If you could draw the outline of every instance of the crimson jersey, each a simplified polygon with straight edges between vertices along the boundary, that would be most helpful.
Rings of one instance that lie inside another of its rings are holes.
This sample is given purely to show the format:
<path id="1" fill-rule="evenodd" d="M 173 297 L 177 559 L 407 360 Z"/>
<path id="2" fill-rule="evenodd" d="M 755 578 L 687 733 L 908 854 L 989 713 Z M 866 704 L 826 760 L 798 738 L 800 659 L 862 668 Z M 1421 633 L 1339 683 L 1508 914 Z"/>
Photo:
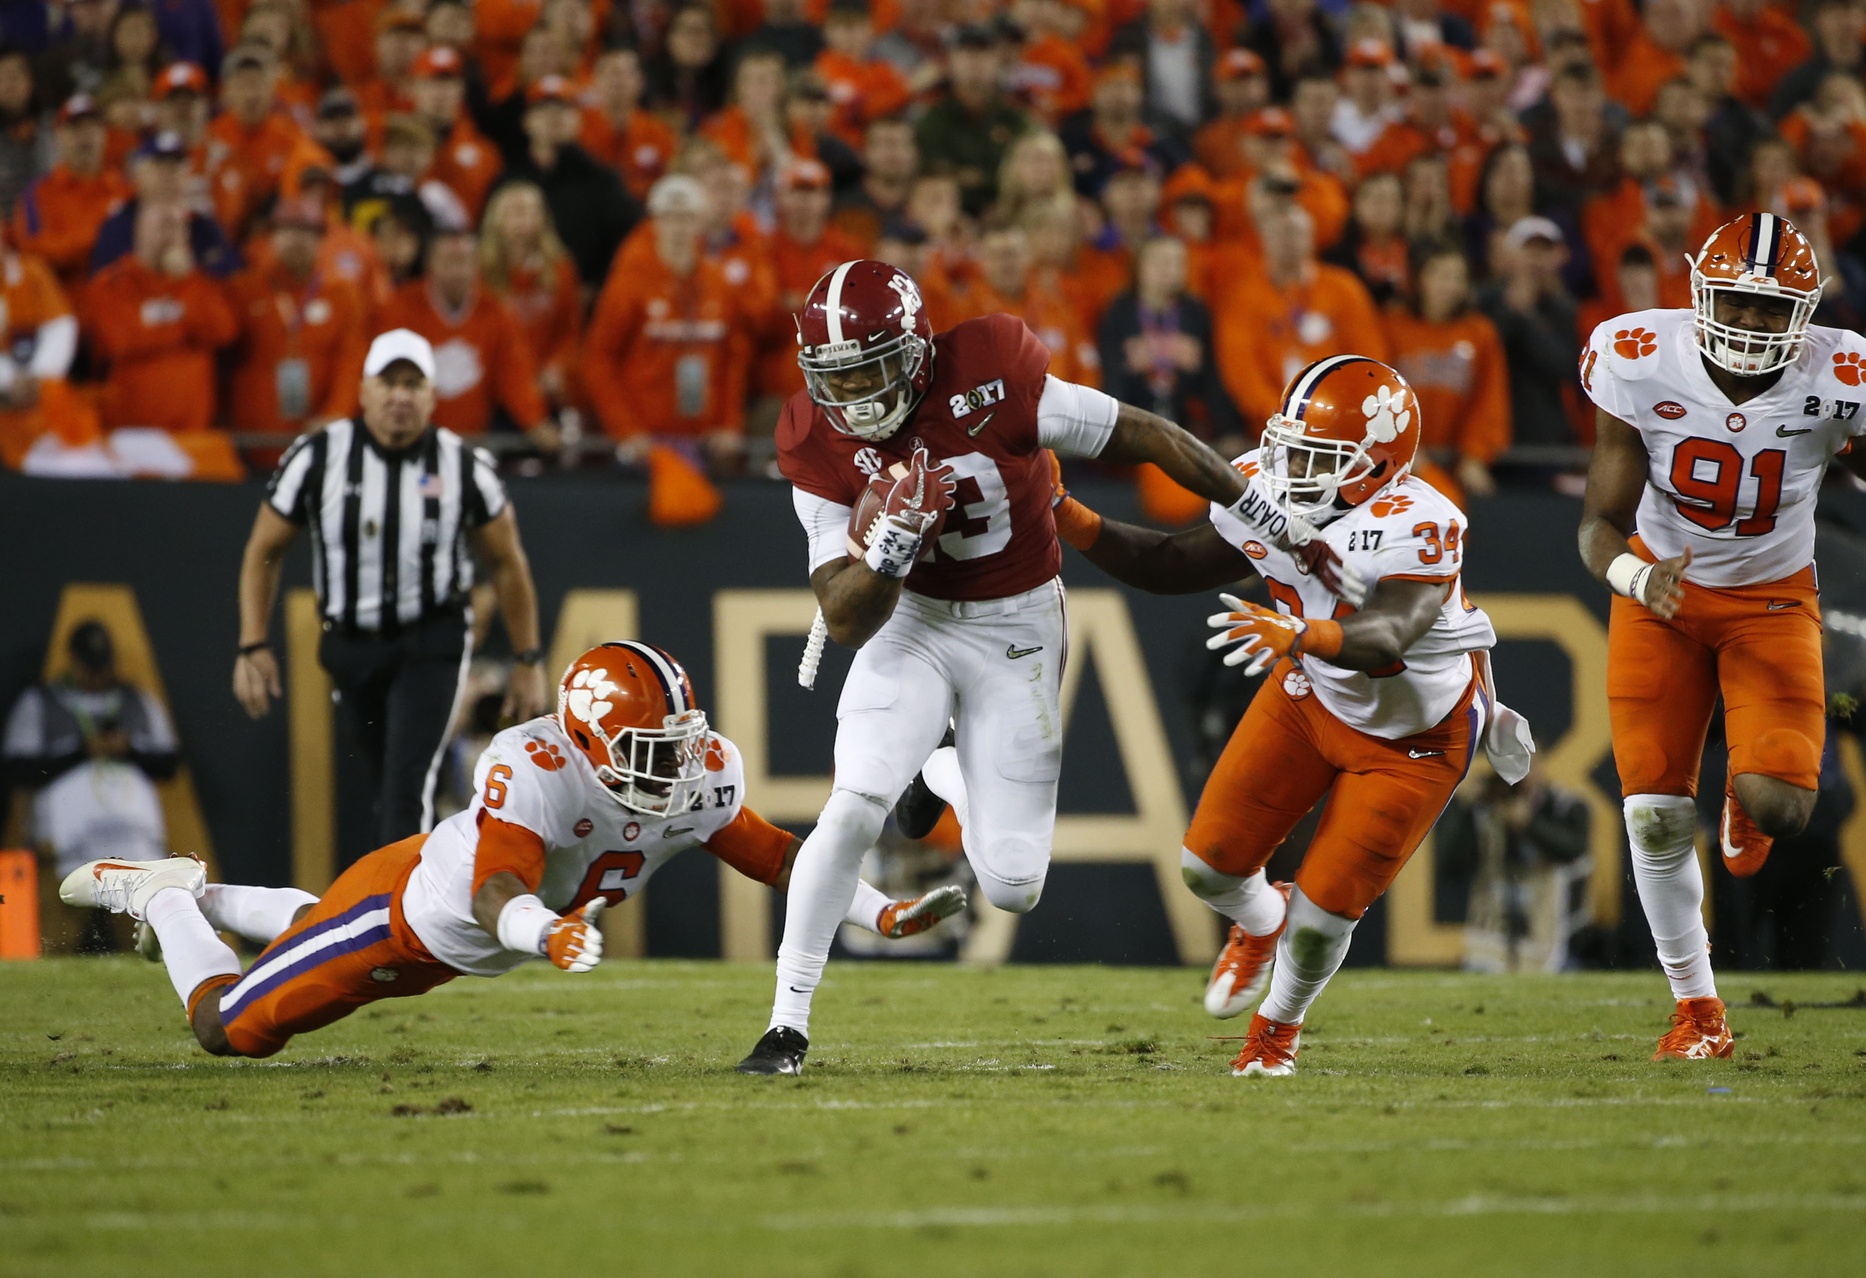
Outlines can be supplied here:
<path id="1" fill-rule="evenodd" d="M 932 382 L 910 419 L 886 441 L 864 441 L 835 429 L 803 390 L 786 402 L 775 433 L 780 471 L 797 489 L 852 509 L 870 478 L 924 446 L 930 457 L 951 467 L 957 480 L 955 504 L 929 558 L 924 555 L 905 582 L 908 589 L 931 598 L 968 601 L 1008 597 L 1029 591 L 1060 574 L 1061 554 L 1051 511 L 1052 485 L 1049 462 L 1038 438 L 1038 411 L 1050 357 L 1048 349 L 1017 317 L 998 314 L 962 323 L 935 338 Z"/>

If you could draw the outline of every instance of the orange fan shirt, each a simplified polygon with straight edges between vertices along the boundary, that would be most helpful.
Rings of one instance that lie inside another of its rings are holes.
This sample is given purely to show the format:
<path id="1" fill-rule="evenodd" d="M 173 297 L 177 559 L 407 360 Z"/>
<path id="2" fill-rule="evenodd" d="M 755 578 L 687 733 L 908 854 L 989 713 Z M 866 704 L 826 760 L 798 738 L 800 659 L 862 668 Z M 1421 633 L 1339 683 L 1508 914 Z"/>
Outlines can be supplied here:
<path id="1" fill-rule="evenodd" d="M 375 38 L 378 17 L 388 6 L 387 0 L 310 0 L 311 19 L 330 70 L 341 81 L 352 86 L 360 85 L 372 78 L 376 71 Z"/>
<path id="2" fill-rule="evenodd" d="M 1068 116 L 1089 106 L 1094 81 L 1086 57 L 1080 48 L 1052 33 L 1024 45 L 1011 77 L 1012 85 L 1028 103 L 1033 113 L 1053 126 Z"/>
<path id="3" fill-rule="evenodd" d="M 350 416 L 355 412 L 369 334 L 366 305 L 353 285 L 314 270 L 309 281 L 296 281 L 274 264 L 247 269 L 230 282 L 228 291 L 243 328 L 228 383 L 228 415 L 235 429 L 256 432 L 298 432 L 309 422 Z"/>
<path id="4" fill-rule="evenodd" d="M 316 159 L 327 167 L 335 167 L 323 151 L 289 115 L 277 110 L 254 128 L 248 128 L 228 112 L 215 118 L 208 127 L 205 169 L 217 220 L 235 244 L 243 238 L 253 216 L 275 196 L 288 166 L 302 167 Z"/>
<path id="5" fill-rule="evenodd" d="M 663 263 L 650 242 L 647 252 L 632 253 L 625 245 L 597 303 L 586 337 L 583 367 L 589 393 L 605 432 L 618 440 L 641 436 L 696 436 L 743 429 L 745 391 L 755 336 L 740 309 L 738 295 L 718 263 L 702 257 L 688 276 L 678 276 Z"/>
<path id="6" fill-rule="evenodd" d="M 434 348 L 437 369 L 435 423 L 462 434 L 482 434 L 490 427 L 494 405 L 501 406 L 519 428 L 528 430 L 545 420 L 546 406 L 537 384 L 535 360 L 522 331 L 504 302 L 483 288 L 477 288 L 460 315 L 444 314 L 425 280 L 412 280 L 396 292 L 376 320 L 378 331 L 406 327 L 427 338 Z"/>
<path id="7" fill-rule="evenodd" d="M 1421 448 L 1447 448 L 1489 464 L 1510 444 L 1512 432 L 1507 363 L 1498 333 L 1488 318 L 1472 309 L 1443 323 L 1431 323 L 1408 311 L 1395 310 L 1384 316 L 1393 364 L 1411 383 L 1421 404 Z"/>
<path id="8" fill-rule="evenodd" d="M 913 97 L 907 81 L 891 64 L 880 61 L 858 61 L 836 51 L 826 49 L 816 58 L 815 69 L 825 85 L 834 108 L 829 130 L 858 152 L 864 144 L 866 130 L 870 121 L 894 115 L 906 108 Z"/>
<path id="9" fill-rule="evenodd" d="M 1059 379 L 1096 387 L 1101 383 L 1101 366 L 1095 332 L 1075 305 L 1060 292 L 1042 287 L 1034 274 L 1021 299 L 1008 296 L 992 288 L 983 278 L 975 278 L 958 298 L 964 320 L 1001 313 L 1018 316 L 1050 351 L 1049 372 Z"/>
<path id="10" fill-rule="evenodd" d="M 96 413 L 61 379 L 41 379 L 37 402 L 25 409 L 0 408 L 0 464 L 17 468 L 40 436 L 50 431 L 69 447 L 88 443 L 97 436 Z M 43 259 L 26 253 L 7 252 L 0 260 L 0 334 L 10 352 L 33 339 L 44 324 L 72 314 L 72 307 L 49 265 Z"/>
<path id="11" fill-rule="evenodd" d="M 1711 24 L 1714 30 L 1725 37 L 1741 55 L 1735 61 L 1734 96 L 1754 108 L 1765 109 L 1776 86 L 1787 73 L 1812 57 L 1813 46 L 1808 34 L 1790 14 L 1772 5 L 1763 7 L 1751 21 L 1744 21 L 1721 6 L 1716 9 Z"/>
<path id="12" fill-rule="evenodd" d="M 445 138 L 439 139 L 434 161 L 427 176 L 451 188 L 466 207 L 470 217 L 477 222 L 491 188 L 502 170 L 503 161 L 497 147 L 478 130 L 463 111 L 454 123 Z"/>
<path id="13" fill-rule="evenodd" d="M 1349 271 L 1323 263 L 1313 263 L 1304 282 L 1280 288 L 1262 272 L 1238 281 L 1229 291 L 1220 288 L 1214 295 L 1214 354 L 1221 377 L 1249 429 L 1255 432 L 1279 408 L 1285 387 L 1300 369 L 1325 356 L 1347 351 L 1386 360 L 1388 343 L 1377 311 L 1363 284 Z"/>
<path id="14" fill-rule="evenodd" d="M 812 286 L 839 263 L 863 256 L 862 249 L 852 238 L 830 225 L 814 244 L 803 244 L 780 230 L 769 238 L 769 252 L 778 291 L 761 333 L 759 365 L 756 389 L 759 394 L 786 398 L 804 388 L 804 380 L 797 362 L 795 315 L 800 312 Z"/>
<path id="15" fill-rule="evenodd" d="M 1660 89 L 1669 81 L 1685 73 L 1687 66 L 1684 57 L 1656 45 L 1641 28 L 1627 46 L 1607 81 L 1610 96 L 1625 107 L 1632 119 L 1650 115 Z"/>
<path id="16" fill-rule="evenodd" d="M 678 135 L 661 119 L 639 109 L 632 111 L 621 126 L 598 108 L 590 107 L 583 111 L 579 144 L 597 160 L 617 170 L 629 192 L 639 200 L 644 200 L 653 183 L 665 174 L 679 143 Z"/>
<path id="17" fill-rule="evenodd" d="M 215 353 L 239 337 L 239 320 L 219 284 L 198 270 L 177 278 L 149 267 L 132 253 L 101 269 L 86 288 L 81 317 L 93 350 L 109 367 L 99 405 L 104 426 L 156 426 L 179 432 L 207 430 L 215 421 L 216 397 Z"/>
<path id="18" fill-rule="evenodd" d="M 45 259 L 68 289 L 78 285 L 88 276 L 91 254 L 103 222 L 118 205 L 134 193 L 128 180 L 120 172 L 107 170 L 92 178 L 82 177 L 59 165 L 29 185 L 15 207 L 10 229 L 11 241 L 23 251 Z"/>
<path id="19" fill-rule="evenodd" d="M 1603 293 L 1611 288 L 1621 253 L 1627 245 L 1643 236 L 1648 214 L 1644 184 L 1627 176 L 1613 189 L 1591 198 L 1583 205 L 1581 221 L 1582 235 L 1595 266 L 1597 280 Z M 1692 244 L 1702 244 L 1721 222 L 1721 216 L 1710 200 L 1708 192 L 1702 192 L 1696 204 L 1688 238 Z"/>
<path id="20" fill-rule="evenodd" d="M 574 261 L 564 257 L 547 273 L 513 268 L 504 289 L 496 290 L 522 331 L 540 370 L 554 370 L 568 382 L 575 379 L 582 325 L 582 303 Z"/>

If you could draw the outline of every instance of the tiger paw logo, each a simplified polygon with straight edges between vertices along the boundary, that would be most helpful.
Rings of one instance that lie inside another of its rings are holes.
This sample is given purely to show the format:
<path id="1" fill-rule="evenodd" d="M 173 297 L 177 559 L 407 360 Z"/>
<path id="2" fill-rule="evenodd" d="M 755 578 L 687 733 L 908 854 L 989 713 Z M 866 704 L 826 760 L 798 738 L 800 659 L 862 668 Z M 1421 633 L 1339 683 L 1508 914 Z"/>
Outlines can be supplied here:
<path id="1" fill-rule="evenodd" d="M 620 691 L 619 685 L 610 679 L 605 668 L 579 670 L 572 680 L 571 686 L 564 694 L 564 704 L 572 716 L 585 723 L 595 726 L 614 706 L 609 699 Z"/>
<path id="2" fill-rule="evenodd" d="M 1646 357 L 1654 353 L 1657 348 L 1657 335 L 1642 327 L 1628 330 L 1620 330 L 1615 333 L 1614 352 L 1620 357 L 1630 361 Z"/>
<path id="3" fill-rule="evenodd" d="M 1283 688 L 1287 696 L 1293 700 L 1303 700 L 1312 694 L 1312 684 L 1308 676 L 1299 669 L 1292 669 L 1284 677 Z"/>
<path id="4" fill-rule="evenodd" d="M 1860 386 L 1866 378 L 1866 369 L 1862 369 L 1862 358 L 1859 353 L 1848 351 L 1834 354 L 1834 375 L 1842 383 L 1849 386 Z"/>
<path id="5" fill-rule="evenodd" d="M 526 743 L 526 750 L 533 763 L 548 772 L 554 772 L 567 766 L 568 761 L 555 744 L 543 743 L 529 739 Z"/>
<path id="6" fill-rule="evenodd" d="M 1390 443 L 1409 427 L 1411 415 L 1410 409 L 1404 407 L 1404 394 L 1391 386 L 1383 385 L 1363 400 L 1362 410 L 1367 419 L 1367 437 L 1370 442 Z"/>
<path id="7" fill-rule="evenodd" d="M 1247 481 L 1259 473 L 1259 463 L 1255 460 L 1234 462 L 1234 466 Z"/>
<path id="8" fill-rule="evenodd" d="M 1377 499 L 1370 507 L 1372 515 L 1377 518 L 1381 518 L 1406 511 L 1413 505 L 1412 498 L 1402 495 L 1388 495 Z"/>

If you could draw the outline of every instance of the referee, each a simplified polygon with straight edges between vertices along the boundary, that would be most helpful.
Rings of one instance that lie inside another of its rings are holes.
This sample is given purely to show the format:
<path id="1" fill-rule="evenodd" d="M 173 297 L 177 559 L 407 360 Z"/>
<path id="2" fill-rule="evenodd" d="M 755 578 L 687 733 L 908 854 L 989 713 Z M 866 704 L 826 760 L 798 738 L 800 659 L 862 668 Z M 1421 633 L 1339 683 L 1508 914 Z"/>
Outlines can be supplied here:
<path id="1" fill-rule="evenodd" d="M 546 704 L 535 590 L 512 508 L 488 453 L 469 448 L 457 434 L 433 425 L 435 356 L 427 339 L 401 328 L 376 336 L 365 358 L 359 421 L 341 419 L 296 440 L 275 471 L 245 549 L 239 582 L 240 644 L 233 675 L 234 693 L 250 715 L 261 718 L 281 691 L 279 667 L 267 639 L 284 553 L 302 526 L 312 534 L 314 581 L 323 627 L 319 658 L 334 683 L 348 741 L 368 770 L 373 797 L 376 847 L 431 829 L 436 778 L 466 682 L 473 642 L 469 596 L 474 580 L 473 550 L 487 565 L 516 657 L 504 706 L 504 714 L 519 721 L 542 713 Z"/>

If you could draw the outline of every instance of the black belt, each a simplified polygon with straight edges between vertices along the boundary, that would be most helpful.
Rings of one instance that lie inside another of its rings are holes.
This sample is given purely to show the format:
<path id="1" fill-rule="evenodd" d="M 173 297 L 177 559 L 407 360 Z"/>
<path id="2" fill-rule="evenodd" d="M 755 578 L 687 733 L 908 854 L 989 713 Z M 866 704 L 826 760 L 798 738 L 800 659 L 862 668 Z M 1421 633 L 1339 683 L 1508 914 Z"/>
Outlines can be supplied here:
<path id="1" fill-rule="evenodd" d="M 397 639 L 415 630 L 438 624 L 462 625 L 466 624 L 467 602 L 464 599 L 436 606 L 412 622 L 391 621 L 378 629 L 346 624 L 339 619 L 327 617 L 322 619 L 322 633 L 358 641 L 380 641 Z"/>

